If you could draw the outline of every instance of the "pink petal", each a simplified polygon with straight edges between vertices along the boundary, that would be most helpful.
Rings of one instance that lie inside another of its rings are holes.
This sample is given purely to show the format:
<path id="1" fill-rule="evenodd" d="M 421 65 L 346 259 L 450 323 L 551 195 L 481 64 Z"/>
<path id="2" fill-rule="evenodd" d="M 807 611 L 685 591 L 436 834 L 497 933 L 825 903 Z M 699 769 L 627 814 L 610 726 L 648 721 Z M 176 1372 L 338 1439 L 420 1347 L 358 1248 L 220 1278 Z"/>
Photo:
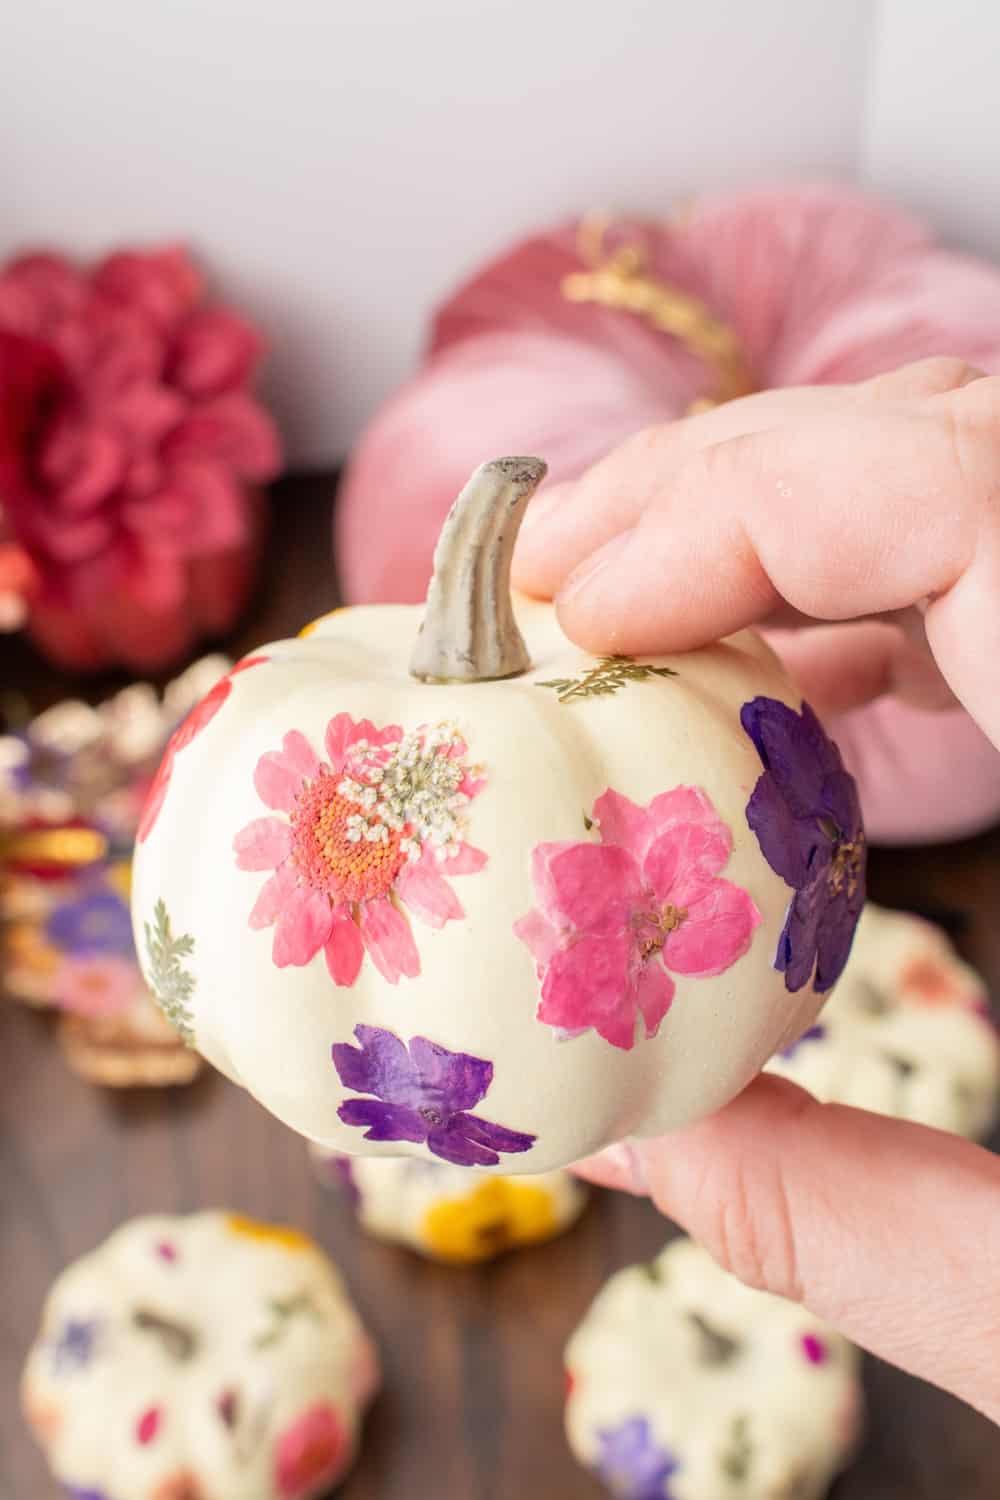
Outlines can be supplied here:
<path id="1" fill-rule="evenodd" d="M 639 866 L 630 852 L 622 847 L 585 843 L 566 843 L 559 846 L 537 846 L 536 855 L 543 849 L 551 851 L 544 856 L 545 892 L 542 904 L 546 914 L 562 924 L 590 934 L 608 936 L 622 932 L 641 895 Z M 536 878 L 536 892 L 541 895 L 542 891 Z"/>
<path id="2" fill-rule="evenodd" d="M 86 514 L 107 500 L 121 480 L 124 469 L 123 446 L 115 434 L 95 423 L 91 424 L 66 417 L 54 421 L 39 445 L 37 460 L 44 481 L 54 493 L 52 497 L 61 513 Z"/>
<path id="3" fill-rule="evenodd" d="M 363 903 L 360 908 L 360 927 L 365 946 L 379 971 L 388 982 L 396 984 L 401 976 L 416 977 L 420 971 L 419 958 L 409 923 L 386 897 L 380 900 Z"/>
<path id="4" fill-rule="evenodd" d="M 283 738 L 282 755 L 286 763 L 292 767 L 304 779 L 313 779 L 319 772 L 321 763 L 304 734 L 297 730 L 290 730 Z"/>
<path id="5" fill-rule="evenodd" d="M 157 545 L 172 545 L 184 554 L 208 554 L 224 551 L 245 544 L 249 530 L 248 495 L 241 482 L 221 466 L 206 462 L 186 463 L 171 466 L 159 491 L 130 503 L 125 513 L 133 529 L 152 532 Z"/>
<path id="6" fill-rule="evenodd" d="M 679 824 L 701 824 L 707 827 L 722 830 L 728 838 L 728 831 L 706 793 L 700 787 L 678 786 L 670 791 L 659 795 L 650 802 L 647 810 L 653 826 L 653 836 Z"/>
<path id="7" fill-rule="evenodd" d="M 704 977 L 721 973 L 748 951 L 754 930 L 761 921 L 761 914 L 747 891 L 726 880 L 714 879 L 704 882 L 700 889 L 692 888 L 682 904 L 687 904 L 688 916 L 667 938 L 662 954 L 665 965 L 676 973 Z"/>
<path id="8" fill-rule="evenodd" d="M 333 910 L 325 893 L 297 885 L 285 901 L 277 919 L 272 948 L 272 956 L 276 967 L 301 966 L 309 962 L 330 937 L 333 924 Z"/>
<path id="9" fill-rule="evenodd" d="M 391 725 L 379 731 L 369 719 L 356 722 L 348 713 L 340 713 L 328 722 L 324 746 L 332 768 L 336 772 L 342 769 L 350 747 L 364 739 L 369 745 L 378 746 L 399 741 L 404 733 L 399 726 Z"/>
<path id="10" fill-rule="evenodd" d="M 281 751 L 265 753 L 258 762 L 254 775 L 254 787 L 265 804 L 275 810 L 288 812 L 292 810 L 303 783 L 317 774 L 320 764 L 304 735 L 296 729 L 285 734 Z"/>
<path id="11" fill-rule="evenodd" d="M 355 723 L 348 713 L 340 713 L 331 718 L 327 726 L 324 743 L 326 754 L 334 773 L 342 771 L 348 745 L 352 742 L 351 738 Z"/>
<path id="12" fill-rule="evenodd" d="M 142 448 L 153 449 L 160 443 L 182 417 L 186 403 L 173 391 L 151 379 L 131 381 L 102 406 L 103 417 L 120 432 L 133 452 Z"/>
<path id="13" fill-rule="evenodd" d="M 140 310 L 161 326 L 170 326 L 194 308 L 202 293 L 202 279 L 184 246 L 169 246 L 155 251 L 123 251 L 108 256 L 94 269 L 93 282 L 96 288 L 115 301 Z"/>
<path id="14" fill-rule="evenodd" d="M 398 895 L 413 914 L 433 928 L 440 928 L 449 920 L 461 918 L 464 914 L 461 904 L 448 883 L 439 872 L 450 865 L 450 861 L 439 863 L 433 854 L 425 853 L 418 861 L 405 864 L 396 879 L 395 886 Z"/>
<path id="15" fill-rule="evenodd" d="M 291 832 L 288 824 L 277 818 L 261 818 L 253 821 L 237 833 L 233 841 L 237 868 L 250 871 L 274 870 L 288 858 L 291 852 Z"/>
<path id="16" fill-rule="evenodd" d="M 636 998 L 638 1009 L 644 1021 L 647 1040 L 655 1037 L 662 1021 L 671 1006 L 675 991 L 675 985 L 660 963 L 653 960 L 643 966 L 636 983 Z"/>
<path id="17" fill-rule="evenodd" d="M 629 849 L 640 858 L 652 836 L 653 831 L 647 810 L 639 806 L 626 797 L 609 788 L 593 805 L 592 817 L 598 825 L 602 842 L 608 845 L 617 845 Z"/>
<path id="18" fill-rule="evenodd" d="M 172 461 L 183 460 L 208 461 L 245 480 L 266 481 L 277 475 L 281 462 L 281 445 L 275 425 L 266 410 L 247 392 L 231 392 L 202 403 L 191 409 L 170 434 L 164 445 L 165 456 Z"/>
<path id="19" fill-rule="evenodd" d="M 731 852 L 731 839 L 727 829 L 719 823 L 717 827 L 689 823 L 675 826 L 657 836 L 649 848 L 643 864 L 643 878 L 652 888 L 661 901 L 671 898 L 679 905 L 684 905 L 685 882 L 698 884 L 706 878 L 713 876 L 725 866 Z"/>
<path id="20" fill-rule="evenodd" d="M 544 1023 L 572 1032 L 593 1028 L 614 1046 L 628 1050 L 634 1045 L 636 1024 L 636 993 L 629 975 L 630 943 L 623 933 L 616 938 L 584 937 L 552 956 L 542 986 L 542 996 L 537 1015 Z"/>
<path id="21" fill-rule="evenodd" d="M 252 373 L 261 353 L 262 341 L 254 328 L 236 314 L 225 308 L 196 309 L 179 328 L 171 350 L 168 373 L 172 383 L 193 397 L 204 398 L 246 383 Z"/>
<path id="22" fill-rule="evenodd" d="M 514 924 L 513 933 L 528 947 L 540 969 L 545 967 L 553 955 L 562 946 L 563 936 L 558 928 L 551 924 L 545 916 L 537 910 L 532 910 Z"/>
<path id="23" fill-rule="evenodd" d="M 333 909 L 333 923 L 331 933 L 325 945 L 325 956 L 330 975 L 338 986 L 352 986 L 356 980 L 363 960 L 364 945 L 358 925 L 352 915 L 349 907 L 345 904 Z"/>
<path id="24" fill-rule="evenodd" d="M 447 859 L 441 867 L 448 876 L 469 874 L 477 872 L 484 868 L 488 861 L 488 857 L 485 851 L 476 848 L 464 842 L 459 845 L 458 853 Z"/>
<path id="25" fill-rule="evenodd" d="M 296 885 L 296 879 L 294 871 L 289 865 L 281 868 L 265 882 L 259 893 L 257 900 L 249 916 L 248 924 L 252 930 L 260 930 L 272 925 L 285 905 Z"/>

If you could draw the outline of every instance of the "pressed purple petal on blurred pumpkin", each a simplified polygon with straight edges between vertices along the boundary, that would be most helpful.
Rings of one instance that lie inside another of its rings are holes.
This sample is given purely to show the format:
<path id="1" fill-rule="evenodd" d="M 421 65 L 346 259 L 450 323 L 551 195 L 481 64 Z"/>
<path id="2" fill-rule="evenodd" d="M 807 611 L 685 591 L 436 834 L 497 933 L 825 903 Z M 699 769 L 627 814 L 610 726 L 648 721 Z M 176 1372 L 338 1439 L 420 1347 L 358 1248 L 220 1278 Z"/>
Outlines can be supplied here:
<path id="1" fill-rule="evenodd" d="M 42 649 L 65 666 L 90 669 L 118 661 L 137 669 L 156 670 L 188 652 L 200 635 L 228 630 L 247 601 L 263 531 L 264 505 L 259 487 L 279 472 L 281 444 L 271 419 L 247 389 L 262 352 L 262 341 L 249 324 L 229 309 L 203 306 L 202 279 L 183 248 L 118 253 L 86 273 L 56 255 L 23 255 L 0 272 L 0 486 L 6 530 L 34 569 L 27 626 Z"/>

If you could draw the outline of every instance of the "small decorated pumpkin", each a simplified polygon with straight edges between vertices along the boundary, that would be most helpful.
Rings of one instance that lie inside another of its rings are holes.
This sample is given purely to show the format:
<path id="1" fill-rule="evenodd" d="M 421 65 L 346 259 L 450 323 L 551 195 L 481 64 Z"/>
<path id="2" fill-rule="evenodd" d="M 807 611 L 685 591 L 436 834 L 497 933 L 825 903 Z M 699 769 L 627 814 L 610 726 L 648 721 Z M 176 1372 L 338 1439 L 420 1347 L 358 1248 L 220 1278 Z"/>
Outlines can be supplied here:
<path id="1" fill-rule="evenodd" d="M 426 611 L 379 605 L 334 613 L 301 639 L 264 646 L 221 681 L 174 735 L 140 827 L 132 909 L 148 981 L 185 1037 L 295 1130 L 328 1149 L 363 1154 L 432 1156 L 453 1164 L 530 1174 L 560 1166 L 625 1136 L 658 1134 L 718 1108 L 741 1089 L 774 1051 L 805 1029 L 845 963 L 864 893 L 864 840 L 855 788 L 834 747 L 760 639 L 749 633 L 675 659 L 592 659 L 564 638 L 551 605 L 510 600 L 508 569 L 518 521 L 545 468 L 537 459 L 498 459 L 475 473 L 443 529 Z"/>
<path id="2" fill-rule="evenodd" d="M 350 1198 L 361 1226 L 378 1239 L 407 1246 L 434 1260 L 459 1265 L 482 1263 L 509 1251 L 538 1244 L 558 1236 L 580 1216 L 587 1202 L 587 1190 L 577 1178 L 565 1170 L 515 1178 L 497 1174 L 470 1173 L 462 1167 L 413 1159 L 373 1160 L 352 1158 L 311 1145 L 310 1153 L 320 1179 L 340 1187 Z"/>
<path id="3" fill-rule="evenodd" d="M 862 913 L 850 959 L 836 990 L 813 1026 L 769 1063 L 766 1070 L 795 1081 L 823 1101 L 841 1102 L 978 1139 L 988 1135 L 997 1117 L 1000 1082 L 1000 1042 L 990 1017 L 986 987 L 977 973 L 959 958 L 944 932 L 919 917 L 870 905 Z"/>
<path id="4" fill-rule="evenodd" d="M 214 1211 L 185 1217 L 149 1217 L 131 1221 L 59 1277 L 47 1298 L 40 1335 L 28 1358 L 22 1385 L 23 1408 L 57 1478 L 75 1495 L 121 1500 L 305 1500 L 325 1494 L 349 1467 L 356 1450 L 362 1413 L 378 1384 L 378 1361 L 333 1264 L 300 1232 Z"/>
<path id="5" fill-rule="evenodd" d="M 572 1337 L 566 1351 L 566 1429 L 572 1452 L 623 1500 L 819 1500 L 856 1446 L 862 1419 L 858 1351 L 796 1304 L 748 1288 L 723 1271 L 703 1248 L 684 1238 L 673 1241 L 652 1263 L 623 1269 L 607 1282 Z"/>

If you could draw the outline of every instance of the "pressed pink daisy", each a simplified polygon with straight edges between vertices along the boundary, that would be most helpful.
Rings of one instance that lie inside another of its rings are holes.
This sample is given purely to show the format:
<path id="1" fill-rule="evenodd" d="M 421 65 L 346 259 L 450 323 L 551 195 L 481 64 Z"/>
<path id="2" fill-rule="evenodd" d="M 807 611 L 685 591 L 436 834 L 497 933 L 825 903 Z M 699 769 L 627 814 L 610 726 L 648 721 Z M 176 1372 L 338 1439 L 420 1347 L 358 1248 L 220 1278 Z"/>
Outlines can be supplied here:
<path id="1" fill-rule="evenodd" d="M 260 799 L 277 815 L 254 820 L 237 834 L 233 844 L 239 869 L 272 872 L 249 915 L 250 928 L 275 927 L 271 956 L 278 967 L 307 964 L 322 948 L 334 983 L 347 987 L 356 981 L 366 949 L 379 972 L 391 983 L 420 973 L 420 962 L 410 923 L 402 908 L 434 929 L 465 914 L 446 877 L 481 870 L 487 856 L 464 841 L 465 809 L 484 784 L 480 774 L 467 764 L 467 745 L 451 725 L 425 726 L 406 734 L 397 725 L 381 728 L 340 713 L 326 726 L 324 762 L 299 730 L 288 731 L 279 750 L 261 756 L 253 780 Z"/>

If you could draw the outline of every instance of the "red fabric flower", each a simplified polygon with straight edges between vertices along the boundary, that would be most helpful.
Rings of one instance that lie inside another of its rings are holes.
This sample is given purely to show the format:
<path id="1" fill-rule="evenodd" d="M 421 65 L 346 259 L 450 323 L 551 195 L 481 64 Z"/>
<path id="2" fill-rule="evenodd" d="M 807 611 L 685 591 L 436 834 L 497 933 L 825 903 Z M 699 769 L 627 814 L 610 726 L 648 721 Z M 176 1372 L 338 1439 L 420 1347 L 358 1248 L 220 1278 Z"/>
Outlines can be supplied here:
<path id="1" fill-rule="evenodd" d="M 153 779 L 137 830 L 137 841 L 142 844 L 149 836 L 157 820 L 171 779 L 175 757 L 183 749 L 204 729 L 222 707 L 232 690 L 232 677 L 269 659 L 264 655 L 254 655 L 246 658 L 234 666 L 229 673 L 222 677 L 196 706 L 190 712 L 169 739 L 162 759 Z"/>
<path id="2" fill-rule="evenodd" d="M 39 579 L 30 602 L 30 628 L 44 649 L 67 666 L 97 666 L 116 660 L 143 671 L 155 669 L 186 652 L 200 632 L 226 629 L 242 605 L 251 577 L 259 527 L 258 484 L 275 476 L 280 462 L 279 440 L 270 417 L 246 389 L 262 351 L 257 333 L 232 311 L 204 306 L 202 279 L 182 247 L 146 253 L 121 252 L 85 272 L 56 255 L 33 254 L 11 261 L 0 274 L 0 487 L 7 525 L 32 562 Z"/>

